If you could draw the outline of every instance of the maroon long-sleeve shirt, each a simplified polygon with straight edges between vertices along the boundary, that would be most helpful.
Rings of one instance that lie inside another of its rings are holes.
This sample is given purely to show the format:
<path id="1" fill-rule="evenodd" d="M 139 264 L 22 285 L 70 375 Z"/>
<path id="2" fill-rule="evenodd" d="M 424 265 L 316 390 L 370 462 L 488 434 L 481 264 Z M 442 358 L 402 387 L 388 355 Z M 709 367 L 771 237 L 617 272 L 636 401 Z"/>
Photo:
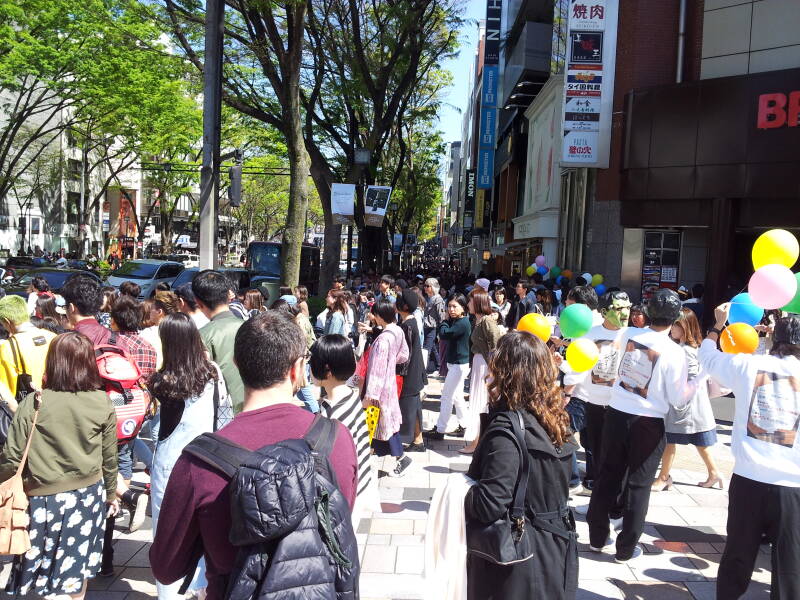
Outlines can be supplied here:
<path id="1" fill-rule="evenodd" d="M 208 600 L 220 600 L 225 596 L 225 577 L 232 571 L 237 550 L 228 540 L 231 528 L 230 503 L 227 491 L 228 480 L 214 469 L 196 458 L 182 454 L 172 471 L 161 507 L 154 542 L 150 550 L 150 562 L 155 578 L 164 583 L 171 583 L 183 578 L 192 566 L 194 558 L 202 551 L 206 560 L 206 568 Z M 253 450 L 288 439 L 303 438 L 315 416 L 298 406 L 286 403 L 241 413 L 217 434 Z M 329 459 L 337 476 L 339 488 L 352 508 L 357 491 L 357 467 L 355 446 L 349 431 L 339 423 L 339 431 Z"/>

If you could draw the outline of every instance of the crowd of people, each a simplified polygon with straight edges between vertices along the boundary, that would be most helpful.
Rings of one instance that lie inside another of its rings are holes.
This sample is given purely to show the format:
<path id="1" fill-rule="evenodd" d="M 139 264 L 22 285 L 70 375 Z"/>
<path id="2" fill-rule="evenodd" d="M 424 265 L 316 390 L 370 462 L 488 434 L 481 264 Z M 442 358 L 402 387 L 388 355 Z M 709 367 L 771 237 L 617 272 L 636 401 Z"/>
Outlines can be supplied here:
<path id="1" fill-rule="evenodd" d="M 770 341 L 758 355 L 723 354 L 716 341 L 728 318 L 725 304 L 714 311 L 713 327 L 703 336 L 703 286 L 693 288 L 692 299 L 662 288 L 639 306 L 613 286 L 599 296 L 585 279 L 551 281 L 534 272 L 532 279 L 474 276 L 457 271 L 337 278 L 319 306 L 304 287 L 283 287 L 273 300 L 264 289 L 241 289 L 220 271 L 206 270 L 178 289 L 160 289 L 144 302 L 135 283 L 104 289 L 93 276 L 72 275 L 57 295 L 35 277 L 27 300 L 18 296 L 0 297 L 0 399 L 9 424 L 0 462 L 0 480 L 10 477 L 21 464 L 30 506 L 30 550 L 14 558 L 7 592 L 84 597 L 87 579 L 114 575 L 112 535 L 118 516 L 127 510 L 129 530 L 140 528 L 151 501 L 154 533 L 150 557 L 161 600 L 192 594 L 216 600 L 243 588 L 262 597 L 358 597 L 354 530 L 361 516 L 380 511 L 377 463 L 387 477 L 404 477 L 416 456 L 444 438 L 465 441 L 461 453 L 472 457 L 460 503 L 466 530 L 466 598 L 544 598 L 574 598 L 578 579 L 577 535 L 569 497 L 591 495 L 586 515 L 592 552 L 612 552 L 619 563 L 637 558 L 650 494 L 671 488 L 676 444 L 695 445 L 709 472 L 699 486 L 722 488 L 725 483 L 712 455 L 717 431 L 709 397 L 731 393 L 737 406 L 731 446 L 737 463 L 730 484 L 728 538 L 717 585 L 719 598 L 737 598 L 746 591 L 762 537 L 772 544 L 774 598 L 800 598 L 796 525 L 800 516 L 800 443 L 797 438 L 800 391 L 800 317 L 776 315 L 763 331 Z M 590 370 L 576 372 L 563 356 L 572 341 L 559 332 L 559 315 L 572 304 L 586 304 L 595 320 L 586 337 L 596 345 L 599 358 Z M 437 418 L 426 430 L 422 409 L 426 386 L 432 377 L 443 381 Z M 546 318 L 553 328 L 548 340 L 516 328 L 530 312 Z M 143 463 L 151 484 L 144 488 L 132 480 L 136 463 Z M 576 460 L 579 446 L 585 451 L 585 468 Z"/>

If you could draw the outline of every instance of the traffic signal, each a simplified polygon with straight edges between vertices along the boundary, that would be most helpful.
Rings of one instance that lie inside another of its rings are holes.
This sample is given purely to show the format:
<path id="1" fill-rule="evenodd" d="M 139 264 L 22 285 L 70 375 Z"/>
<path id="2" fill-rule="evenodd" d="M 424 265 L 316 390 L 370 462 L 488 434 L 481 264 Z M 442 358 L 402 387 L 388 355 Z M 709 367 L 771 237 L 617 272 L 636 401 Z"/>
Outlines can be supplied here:
<path id="1" fill-rule="evenodd" d="M 239 207 L 241 204 L 242 182 L 242 165 L 235 165 L 230 167 L 229 171 L 230 185 L 229 183 L 228 193 L 229 203 L 231 207 Z"/>

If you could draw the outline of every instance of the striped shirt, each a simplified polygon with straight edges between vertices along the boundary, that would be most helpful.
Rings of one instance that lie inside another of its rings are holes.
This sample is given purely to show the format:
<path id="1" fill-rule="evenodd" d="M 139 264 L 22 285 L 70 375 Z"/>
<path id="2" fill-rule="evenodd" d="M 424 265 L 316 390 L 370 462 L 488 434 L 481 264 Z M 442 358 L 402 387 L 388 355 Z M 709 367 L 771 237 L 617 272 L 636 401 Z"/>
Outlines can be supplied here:
<path id="1" fill-rule="evenodd" d="M 372 474 L 370 463 L 371 452 L 366 417 L 357 390 L 351 388 L 350 393 L 332 405 L 328 399 L 323 400 L 321 404 L 327 418 L 339 420 L 350 432 L 355 443 L 358 466 L 358 478 L 357 495 L 361 495 L 368 487 Z"/>

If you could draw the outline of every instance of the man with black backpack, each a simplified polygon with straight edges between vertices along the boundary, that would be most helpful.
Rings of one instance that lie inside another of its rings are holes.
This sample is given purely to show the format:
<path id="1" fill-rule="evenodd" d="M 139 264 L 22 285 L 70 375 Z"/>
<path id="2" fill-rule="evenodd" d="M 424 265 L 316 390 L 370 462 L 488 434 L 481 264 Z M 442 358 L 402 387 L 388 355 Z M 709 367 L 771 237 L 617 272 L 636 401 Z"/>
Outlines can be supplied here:
<path id="1" fill-rule="evenodd" d="M 297 323 L 277 311 L 269 311 L 245 321 L 236 333 L 234 355 L 245 389 L 244 410 L 216 434 L 205 434 L 187 446 L 174 467 L 165 493 L 150 556 L 153 573 L 158 581 L 168 584 L 192 574 L 201 555 L 206 559 L 207 600 L 244 597 L 257 597 L 305 598 L 312 587 L 324 598 L 358 599 L 358 553 L 349 513 L 355 499 L 357 484 L 357 462 L 354 442 L 345 425 L 316 416 L 300 407 L 294 395 L 305 380 L 306 340 Z"/>

